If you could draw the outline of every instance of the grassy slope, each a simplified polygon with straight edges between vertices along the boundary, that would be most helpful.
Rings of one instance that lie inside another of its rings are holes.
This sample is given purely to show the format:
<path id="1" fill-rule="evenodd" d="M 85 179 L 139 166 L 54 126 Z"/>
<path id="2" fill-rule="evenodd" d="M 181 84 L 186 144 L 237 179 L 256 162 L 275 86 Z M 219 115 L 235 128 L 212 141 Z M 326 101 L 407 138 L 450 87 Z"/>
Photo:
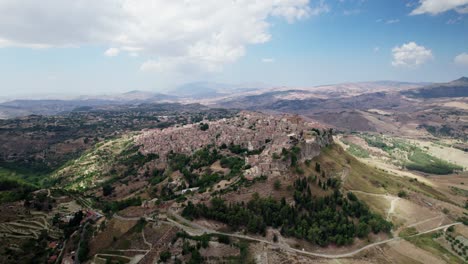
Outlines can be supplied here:
<path id="1" fill-rule="evenodd" d="M 0 203 L 6 202 L 10 202 L 15 201 L 21 199 L 28 193 L 38 188 L 36 185 L 32 184 L 28 181 L 30 175 L 24 175 L 15 171 L 14 171 L 0 167 Z"/>
<path id="2" fill-rule="evenodd" d="M 339 145 L 335 144 L 324 149 L 321 154 L 316 158 L 314 160 L 319 162 L 328 173 L 333 173 L 340 176 L 344 168 L 349 168 L 349 175 L 345 178 L 344 189 L 347 190 L 357 190 L 365 192 L 380 194 L 391 193 L 389 194 L 397 195 L 399 191 L 404 189 L 415 192 L 421 193 L 430 197 L 445 201 L 449 201 L 446 196 L 429 186 L 425 184 L 406 177 L 400 177 L 394 176 L 380 169 L 364 164 L 345 151 L 339 146 Z"/>
<path id="3" fill-rule="evenodd" d="M 461 263 L 462 261 L 461 259 L 454 255 L 448 250 L 442 246 L 433 239 L 433 234 L 429 233 L 430 234 L 426 234 L 418 236 L 409 237 L 405 238 L 407 240 L 412 243 L 418 247 L 423 249 L 435 255 L 440 257 L 449 263 Z"/>
<path id="4" fill-rule="evenodd" d="M 357 190 L 365 192 L 376 193 L 382 194 L 387 193 L 397 195 L 399 190 L 405 189 L 423 194 L 444 201 L 449 201 L 446 196 L 429 186 L 406 177 L 393 176 L 377 168 L 372 167 L 362 163 L 342 149 L 341 147 L 336 144 L 327 148 L 315 159 L 328 169 L 339 175 L 345 166 L 349 169 L 349 174 L 345 181 L 344 186 L 344 190 Z M 424 235 L 404 238 L 418 247 L 440 257 L 449 263 L 461 263 L 459 258 L 450 252 L 433 239 L 433 234 L 426 234 Z M 381 208 L 384 204 L 384 200 L 380 201 L 378 197 L 372 197 L 371 200 L 363 199 L 370 207 L 374 211 L 382 215 L 385 211 Z M 358 195 L 360 199 L 370 197 L 365 195 L 362 196 Z M 412 230 L 407 230 L 409 236 Z M 402 235 L 405 236 L 405 231 Z"/>
<path id="5" fill-rule="evenodd" d="M 408 169 L 428 173 L 441 175 L 450 174 L 456 171 L 463 170 L 463 167 L 457 165 L 446 161 L 431 155 L 421 148 L 402 139 L 388 137 L 384 137 L 377 135 L 360 135 L 370 146 L 378 148 L 386 152 L 396 161 L 398 161 Z M 350 153 L 358 157 L 362 157 L 353 152 Z"/>
<path id="6" fill-rule="evenodd" d="M 111 177 L 108 171 L 111 166 L 117 163 L 117 158 L 120 153 L 133 146 L 133 140 L 131 136 L 123 136 L 125 137 L 110 140 L 102 143 L 97 144 L 94 148 L 86 152 L 77 159 L 68 162 L 58 170 L 52 174 L 52 178 L 54 179 L 67 189 L 78 189 L 89 188 L 95 186 L 97 181 Z"/>

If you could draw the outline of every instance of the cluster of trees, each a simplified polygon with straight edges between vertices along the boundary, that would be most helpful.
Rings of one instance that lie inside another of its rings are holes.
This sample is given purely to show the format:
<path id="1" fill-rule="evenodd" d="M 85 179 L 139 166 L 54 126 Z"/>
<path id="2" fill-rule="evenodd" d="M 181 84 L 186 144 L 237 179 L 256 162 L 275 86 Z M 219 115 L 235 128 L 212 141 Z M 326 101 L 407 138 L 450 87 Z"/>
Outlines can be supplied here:
<path id="1" fill-rule="evenodd" d="M 211 165 L 218 160 L 223 168 L 229 168 L 230 170 L 228 177 L 232 177 L 240 174 L 245 165 L 244 159 L 234 156 L 222 156 L 219 151 L 211 145 L 197 151 L 192 155 L 190 156 L 178 153 L 171 153 L 168 155 L 169 165 L 172 171 L 179 171 L 183 174 L 189 185 L 189 187 L 199 187 L 203 188 L 208 187 L 222 179 L 224 176 L 216 173 L 212 174 L 209 173 L 201 176 L 193 171 Z M 160 172 L 157 176 L 160 179 L 164 172 Z"/>
<path id="2" fill-rule="evenodd" d="M 5 178 L 0 180 L 0 204 L 4 202 L 11 202 L 20 200 L 24 199 L 29 196 L 31 192 L 37 190 L 37 187 L 31 184 L 29 184 L 17 179 Z"/>
<path id="3" fill-rule="evenodd" d="M 190 187 L 199 187 L 203 182 L 200 176 L 196 173 L 194 173 L 194 170 L 199 169 L 203 167 L 208 166 L 212 164 L 221 158 L 221 156 L 216 148 L 212 148 L 212 146 L 208 146 L 204 148 L 197 151 L 191 156 L 183 154 L 177 153 L 171 153 L 168 155 L 169 165 L 172 171 L 178 171 L 182 173 L 189 184 Z"/>
<path id="4" fill-rule="evenodd" d="M 282 149 L 281 155 L 284 161 L 288 161 L 289 159 L 291 167 L 296 167 L 298 164 L 298 156 L 301 150 L 300 147 L 296 146 L 294 146 L 289 150 L 288 150 L 285 148 Z"/>
<path id="5" fill-rule="evenodd" d="M 191 254 L 189 261 L 186 263 L 194 264 L 199 263 L 203 263 L 203 258 L 200 253 L 199 250 L 202 248 L 208 248 L 209 246 L 209 242 L 211 238 L 209 234 L 204 234 L 200 236 L 191 236 L 185 232 L 178 232 L 176 236 L 176 239 L 172 242 L 174 243 L 179 238 L 183 239 L 182 254 L 183 255 Z M 191 245 L 191 243 L 189 243 L 189 239 L 190 240 L 196 241 L 196 245 Z"/>
<path id="6" fill-rule="evenodd" d="M 111 195 L 114 189 L 115 188 L 111 186 L 113 185 L 111 185 L 107 183 L 108 184 L 104 184 L 102 187 L 103 196 L 107 196 Z"/>
<path id="7" fill-rule="evenodd" d="M 123 176 L 131 175 L 133 174 L 137 174 L 137 170 L 143 165 L 148 162 L 159 158 L 159 155 L 152 153 L 145 155 L 142 154 L 139 150 L 139 146 L 135 146 L 128 148 L 120 153 L 118 159 L 118 164 L 123 165 L 125 165 L 127 169 L 123 171 L 122 177 Z"/>
<path id="8" fill-rule="evenodd" d="M 266 146 L 262 146 L 261 148 L 252 150 L 249 150 L 241 145 L 233 144 L 232 142 L 228 145 L 227 146 L 224 142 L 220 147 L 220 149 L 228 149 L 231 153 L 239 155 L 257 155 L 261 153 L 262 153 Z M 271 141 L 272 140 L 267 139 L 266 141 L 265 139 L 265 144 Z"/>
<path id="9" fill-rule="evenodd" d="M 234 229 L 245 228 L 248 232 L 264 234 L 268 226 L 280 229 L 283 235 L 304 239 L 324 247 L 329 244 L 344 245 L 352 243 L 355 237 L 365 238 L 371 233 L 388 232 L 392 229 L 392 224 L 383 219 L 380 215 L 373 214 L 366 205 L 359 201 L 355 195 L 350 192 L 345 198 L 337 188 L 332 195 L 321 197 L 315 197 L 310 194 L 310 189 L 306 180 L 302 180 L 295 185 L 294 204 L 288 204 L 284 198 L 280 202 L 271 198 L 260 198 L 257 193 L 248 203 L 232 203 L 228 204 L 220 198 L 212 198 L 210 208 L 204 204 L 193 205 L 190 201 L 183 211 L 183 216 L 192 219 L 201 217 L 216 220 L 227 224 Z"/>
<path id="10" fill-rule="evenodd" d="M 82 234 L 81 238 L 79 242 L 78 254 L 78 258 L 80 262 L 85 262 L 88 258 L 88 257 L 90 250 L 89 241 L 91 240 L 93 232 L 91 225 L 87 225 L 83 226 Z"/>
<path id="11" fill-rule="evenodd" d="M 299 179 L 295 181 L 294 186 L 301 189 L 304 188 L 310 193 L 310 186 L 308 185 L 308 181 L 314 183 L 316 183 L 320 188 L 324 190 L 328 190 L 330 188 L 334 189 L 338 189 L 340 186 L 340 180 L 336 178 L 331 178 L 321 179 L 314 175 L 315 176 L 309 176 L 307 180 L 306 179 L 306 178 Z"/>
<path id="12" fill-rule="evenodd" d="M 120 211 L 128 207 L 133 206 L 140 206 L 142 202 L 142 201 L 140 197 L 132 197 L 134 198 L 124 199 L 126 200 L 107 202 L 103 202 L 102 207 L 103 212 L 107 213 L 116 212 Z"/>
<path id="13" fill-rule="evenodd" d="M 199 126 L 200 130 L 205 131 L 209 129 L 209 124 L 207 123 L 200 123 Z"/>
<path id="14" fill-rule="evenodd" d="M 230 172 L 228 176 L 232 177 L 240 174 L 245 165 L 245 160 L 239 157 L 222 157 L 220 161 L 220 165 L 224 168 L 229 168 L 230 170 Z"/>

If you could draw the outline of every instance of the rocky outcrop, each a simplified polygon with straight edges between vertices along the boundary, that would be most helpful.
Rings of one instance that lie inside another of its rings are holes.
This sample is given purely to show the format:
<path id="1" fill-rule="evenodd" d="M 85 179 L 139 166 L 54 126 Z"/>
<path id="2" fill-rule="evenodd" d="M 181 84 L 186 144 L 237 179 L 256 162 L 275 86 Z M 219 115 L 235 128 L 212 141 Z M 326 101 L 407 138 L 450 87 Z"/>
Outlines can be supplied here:
<path id="1" fill-rule="evenodd" d="M 307 160 L 311 159 L 319 155 L 322 149 L 333 143 L 333 138 L 331 130 L 315 130 L 316 136 L 312 139 L 307 139 L 299 143 L 298 146 L 301 150 L 299 156 L 299 161 L 303 162 Z"/>

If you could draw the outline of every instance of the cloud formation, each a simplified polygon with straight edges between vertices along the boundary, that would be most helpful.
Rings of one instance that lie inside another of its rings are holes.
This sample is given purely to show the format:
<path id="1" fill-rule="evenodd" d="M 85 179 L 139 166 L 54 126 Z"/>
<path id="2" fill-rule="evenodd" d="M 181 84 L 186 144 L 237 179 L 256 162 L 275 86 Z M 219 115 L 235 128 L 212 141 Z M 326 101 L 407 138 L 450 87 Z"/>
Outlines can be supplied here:
<path id="1" fill-rule="evenodd" d="M 111 57 L 117 56 L 120 52 L 121 51 L 117 48 L 110 48 L 108 49 L 104 52 L 105 57 L 106 56 Z"/>
<path id="2" fill-rule="evenodd" d="M 454 10 L 459 13 L 468 13 L 468 0 L 419 0 L 419 6 L 411 12 L 411 15 L 415 15 L 428 14 L 434 15 L 445 12 L 450 10 Z"/>
<path id="3" fill-rule="evenodd" d="M 392 51 L 393 58 L 392 65 L 396 67 L 401 67 L 399 66 L 408 67 L 416 67 L 425 63 L 433 58 L 432 51 L 422 46 L 417 45 L 415 42 L 410 42 L 393 48 Z"/>
<path id="4" fill-rule="evenodd" d="M 462 53 L 458 55 L 454 58 L 454 62 L 457 64 L 461 65 L 468 66 L 468 53 Z"/>
<path id="5" fill-rule="evenodd" d="M 271 63 L 275 62 L 275 59 L 273 58 L 262 58 L 261 62 L 262 61 L 264 63 Z"/>
<path id="6" fill-rule="evenodd" d="M 116 56 L 120 53 L 125 52 L 133 56 L 139 55 L 149 60 L 141 66 L 141 70 L 154 70 L 159 71 L 198 68 L 205 71 L 219 71 L 224 64 L 232 62 L 245 55 L 246 46 L 256 44 L 265 43 L 271 39 L 269 19 L 273 17 L 283 18 L 290 23 L 327 12 L 329 8 L 323 0 L 289 0 L 175 0 L 171 1 L 161 0 L 40 0 L 1 0 L 0 5 L 0 48 L 9 46 L 39 48 L 90 45 L 99 45 L 111 47 L 103 53 L 107 56 Z"/>

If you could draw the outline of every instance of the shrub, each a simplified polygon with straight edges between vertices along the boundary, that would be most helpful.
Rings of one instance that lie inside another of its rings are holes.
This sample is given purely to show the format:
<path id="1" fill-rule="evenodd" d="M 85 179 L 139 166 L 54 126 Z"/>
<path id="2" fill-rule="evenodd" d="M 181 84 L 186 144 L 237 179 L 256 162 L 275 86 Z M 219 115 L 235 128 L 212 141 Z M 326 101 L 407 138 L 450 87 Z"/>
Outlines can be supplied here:
<path id="1" fill-rule="evenodd" d="M 276 179 L 278 180 L 275 180 L 274 185 L 274 189 L 276 190 L 280 190 L 281 188 L 281 184 L 280 180 Z"/>
<path id="2" fill-rule="evenodd" d="M 165 251 L 161 252 L 160 256 L 160 260 L 163 262 L 165 262 L 170 259 L 171 255 L 172 254 L 168 251 Z"/>

